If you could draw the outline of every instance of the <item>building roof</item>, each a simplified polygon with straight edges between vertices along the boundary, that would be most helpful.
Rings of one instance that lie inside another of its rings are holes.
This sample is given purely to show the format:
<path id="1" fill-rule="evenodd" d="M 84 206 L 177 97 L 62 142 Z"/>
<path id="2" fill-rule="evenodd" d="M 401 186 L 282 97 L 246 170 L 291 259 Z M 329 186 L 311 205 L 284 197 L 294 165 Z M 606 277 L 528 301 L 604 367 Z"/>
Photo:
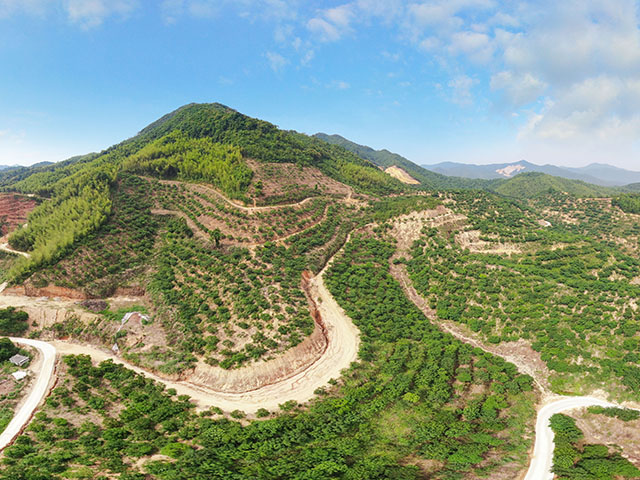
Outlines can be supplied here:
<path id="1" fill-rule="evenodd" d="M 20 370 L 15 372 L 14 371 L 11 375 L 16 379 L 14 380 L 20 380 L 26 377 L 27 376 L 27 372 Z"/>
<path id="2" fill-rule="evenodd" d="M 18 366 L 22 366 L 26 364 L 29 360 L 29 357 L 23 356 L 25 355 L 16 354 L 9 359 L 11 363 Z"/>

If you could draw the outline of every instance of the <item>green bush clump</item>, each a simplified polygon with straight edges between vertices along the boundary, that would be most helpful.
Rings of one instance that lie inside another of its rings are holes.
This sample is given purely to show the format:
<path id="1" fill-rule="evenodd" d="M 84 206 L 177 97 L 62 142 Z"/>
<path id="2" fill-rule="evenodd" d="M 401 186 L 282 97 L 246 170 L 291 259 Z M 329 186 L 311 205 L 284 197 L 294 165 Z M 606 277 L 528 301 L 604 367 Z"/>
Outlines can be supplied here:
<path id="1" fill-rule="evenodd" d="M 13 307 L 9 307 L 4 309 L 0 309 L 0 335 L 21 336 L 28 328 L 28 321 L 29 317 L 27 313 L 23 311 L 17 310 Z"/>

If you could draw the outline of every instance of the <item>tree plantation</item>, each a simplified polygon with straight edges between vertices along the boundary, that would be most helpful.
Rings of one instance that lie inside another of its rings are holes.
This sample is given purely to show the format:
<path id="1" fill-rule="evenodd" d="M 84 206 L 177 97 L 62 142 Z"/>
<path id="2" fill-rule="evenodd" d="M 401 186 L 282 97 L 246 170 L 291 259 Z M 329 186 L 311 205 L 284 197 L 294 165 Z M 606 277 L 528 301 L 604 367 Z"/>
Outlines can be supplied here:
<path id="1" fill-rule="evenodd" d="M 636 194 L 631 187 L 603 187 L 535 172 L 494 179 L 458 179 L 430 172 L 387 150 L 376 151 L 339 137 L 303 135 L 244 115 L 220 104 L 190 104 L 162 117 L 133 137 L 103 151 L 55 163 L 0 170 L 0 189 L 30 204 L 17 215 L 9 198 L 0 226 L 7 235 L 0 250 L 0 335 L 23 338 L 0 338 L 0 431 L 16 418 L 5 432 L 18 435 L 0 454 L 0 480 L 223 480 L 516 479 L 535 469 L 534 439 L 555 431 L 553 470 L 558 480 L 640 478 L 628 433 L 639 419 L 640 385 L 640 227 Z M 548 404 L 575 401 L 577 395 L 607 398 L 610 404 L 552 416 L 550 426 L 536 427 L 537 415 L 551 415 Z M 6 360 L 18 351 L 31 357 L 22 385 L 11 375 L 19 368 Z M 415 181 L 408 185 L 384 172 L 389 167 L 403 168 Z"/>

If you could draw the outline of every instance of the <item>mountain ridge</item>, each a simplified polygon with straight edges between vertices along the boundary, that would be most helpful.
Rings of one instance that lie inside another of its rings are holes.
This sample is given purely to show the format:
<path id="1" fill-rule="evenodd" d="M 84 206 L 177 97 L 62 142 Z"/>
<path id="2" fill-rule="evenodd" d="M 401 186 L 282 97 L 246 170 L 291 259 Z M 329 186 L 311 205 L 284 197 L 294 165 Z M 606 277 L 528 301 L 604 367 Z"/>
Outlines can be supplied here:
<path id="1" fill-rule="evenodd" d="M 594 163 L 581 167 L 563 167 L 550 164 L 538 165 L 525 160 L 521 160 L 516 162 L 498 163 L 483 165 L 454 162 L 442 162 L 435 164 L 422 166 L 432 171 L 445 175 L 455 175 L 467 178 L 474 178 L 490 180 L 500 178 L 512 178 L 512 175 L 504 175 L 503 170 L 523 166 L 519 171 L 530 172 L 539 172 L 574 180 L 578 180 L 602 186 L 624 186 L 630 183 L 640 182 L 640 173 L 601 163 Z"/>

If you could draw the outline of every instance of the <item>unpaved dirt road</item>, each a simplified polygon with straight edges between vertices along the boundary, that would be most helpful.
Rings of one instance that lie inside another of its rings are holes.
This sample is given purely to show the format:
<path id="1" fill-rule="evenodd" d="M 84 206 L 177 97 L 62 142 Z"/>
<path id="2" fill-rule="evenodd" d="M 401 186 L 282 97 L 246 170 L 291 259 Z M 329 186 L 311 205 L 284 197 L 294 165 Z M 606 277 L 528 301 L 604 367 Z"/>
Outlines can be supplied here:
<path id="1" fill-rule="evenodd" d="M 29 258 L 30 256 L 28 253 L 12 249 L 8 244 L 9 243 L 0 243 L 0 250 L 10 253 L 20 255 L 26 258 Z"/>
<path id="2" fill-rule="evenodd" d="M 348 368 L 352 362 L 356 360 L 359 346 L 359 331 L 350 319 L 338 305 L 325 287 L 322 276 L 319 275 L 312 280 L 311 290 L 325 324 L 328 344 L 326 350 L 318 359 L 306 369 L 291 377 L 278 382 L 243 393 L 226 393 L 188 382 L 167 380 L 133 365 L 106 351 L 94 347 L 62 341 L 51 341 L 60 354 L 87 354 L 96 362 L 110 359 L 148 377 L 164 384 L 169 388 L 175 388 L 178 394 L 189 395 L 200 409 L 216 406 L 228 412 L 238 409 L 251 414 L 262 408 L 272 411 L 278 410 L 279 405 L 291 400 L 301 403 L 311 400 L 316 389 L 326 385 L 330 379 L 339 378 L 342 370 Z"/>
<path id="3" fill-rule="evenodd" d="M 604 400 L 593 397 L 580 397 L 558 396 L 551 393 L 547 378 L 549 372 L 545 365 L 541 366 L 532 358 L 528 358 L 520 352 L 508 353 L 488 346 L 478 339 L 464 333 L 455 325 L 448 324 L 438 319 L 435 312 L 430 308 L 427 301 L 415 290 L 404 265 L 390 262 L 390 270 L 395 279 L 399 282 L 406 296 L 437 326 L 463 342 L 503 358 L 516 366 L 521 373 L 530 375 L 541 394 L 535 429 L 535 444 L 529 467 L 523 480 L 552 480 L 554 476 L 551 470 L 553 461 L 554 435 L 549 425 L 549 420 L 553 414 L 588 406 L 620 406 Z M 420 237 L 423 226 L 439 225 L 443 222 L 451 222 L 460 221 L 462 217 L 457 217 L 451 213 L 442 214 L 442 209 L 434 209 L 396 217 L 392 233 L 398 241 L 398 250 L 391 260 L 404 256 L 415 240 Z"/>
<path id="4" fill-rule="evenodd" d="M 62 341 L 54 341 L 50 343 L 62 354 L 88 354 L 95 362 L 111 359 L 116 363 L 122 364 L 135 371 L 175 389 L 180 394 L 190 395 L 200 409 L 216 406 L 226 411 L 241 410 L 251 415 L 261 408 L 273 411 L 278 409 L 280 404 L 292 399 L 302 404 L 312 398 L 316 389 L 326 385 L 330 379 L 339 379 L 342 370 L 348 368 L 352 362 L 356 360 L 359 347 L 359 331 L 342 309 L 338 305 L 324 285 L 323 275 L 335 256 L 335 254 L 323 271 L 310 281 L 310 292 L 322 317 L 326 331 L 327 347 L 323 354 L 307 368 L 290 377 L 262 387 L 242 393 L 228 393 L 214 390 L 204 385 L 198 385 L 185 381 L 170 381 L 132 365 L 108 351 L 91 346 Z M 71 307 L 74 303 L 69 301 L 9 295 L 0 295 L 0 306 L 12 306 L 36 305 L 41 309 L 50 308 L 54 314 L 58 309 Z"/>
<path id="5" fill-rule="evenodd" d="M 533 454 L 528 472 L 524 478 L 526 480 L 551 480 L 555 477 L 551 471 L 553 459 L 554 443 L 554 435 L 549 425 L 550 418 L 555 414 L 583 407 L 593 406 L 612 407 L 618 407 L 620 406 L 594 397 L 563 397 L 559 396 L 554 398 L 550 398 L 547 402 L 538 412 L 535 434 L 535 444 Z"/>
<path id="6" fill-rule="evenodd" d="M 27 397 L 4 431 L 0 435 L 0 450 L 5 449 L 22 430 L 24 426 L 28 423 L 36 409 L 47 395 L 54 373 L 56 354 L 56 350 L 51 344 L 36 340 L 20 338 L 10 338 L 15 343 L 32 346 L 37 349 L 42 356 L 39 369 L 35 383 Z"/>

